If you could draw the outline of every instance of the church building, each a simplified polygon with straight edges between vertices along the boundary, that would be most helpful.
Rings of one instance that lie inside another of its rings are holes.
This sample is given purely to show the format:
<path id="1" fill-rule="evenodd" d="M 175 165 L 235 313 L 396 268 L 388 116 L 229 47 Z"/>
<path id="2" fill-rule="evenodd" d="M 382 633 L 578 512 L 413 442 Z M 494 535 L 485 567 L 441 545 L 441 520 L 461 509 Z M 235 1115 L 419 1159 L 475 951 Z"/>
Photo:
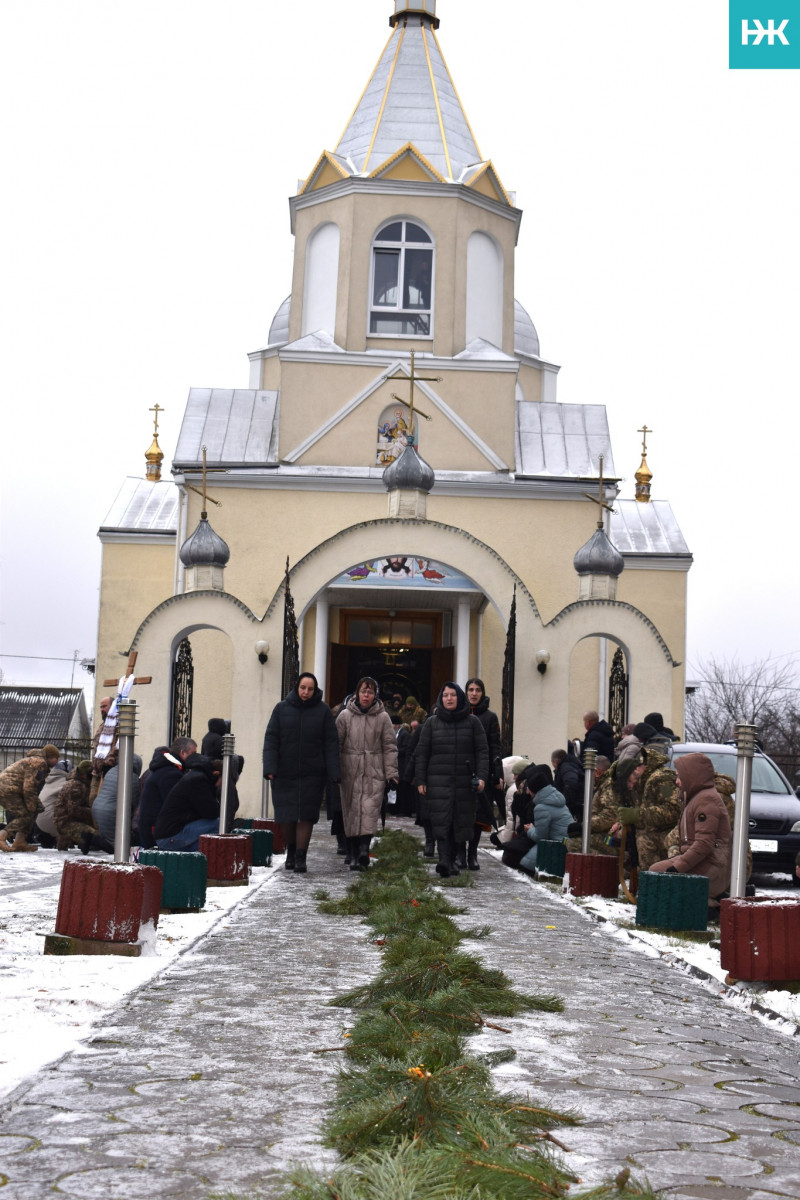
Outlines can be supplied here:
<path id="1" fill-rule="evenodd" d="M 241 785 L 244 812 L 256 813 L 261 799 L 260 754 L 266 722 L 297 667 L 315 672 L 329 704 L 340 702 L 362 674 L 375 675 L 385 697 L 412 695 L 428 710 L 444 680 L 480 676 L 504 724 L 506 748 L 541 761 L 582 731 L 582 712 L 593 708 L 619 725 L 658 709 L 675 732 L 683 730 L 686 580 L 692 559 L 668 502 L 652 498 L 644 445 L 635 499 L 620 499 L 605 406 L 558 402 L 558 366 L 544 356 L 534 323 L 515 293 L 515 258 L 523 215 L 505 181 L 510 164 L 496 164 L 480 150 L 442 53 L 436 0 L 385 0 L 390 34 L 337 145 L 320 152 L 289 204 L 296 251 L 289 295 L 275 314 L 263 346 L 249 353 L 249 387 L 190 389 L 169 480 L 161 480 L 157 436 L 148 454 L 147 478 L 128 478 L 100 529 L 103 552 L 97 678 L 120 676 L 123 650 L 133 650 L 152 684 L 139 692 L 139 747 L 145 755 L 180 731 L 201 739 L 210 717 L 228 717 L 247 765 Z M 438 0 L 456 22 L 459 5 Z"/>

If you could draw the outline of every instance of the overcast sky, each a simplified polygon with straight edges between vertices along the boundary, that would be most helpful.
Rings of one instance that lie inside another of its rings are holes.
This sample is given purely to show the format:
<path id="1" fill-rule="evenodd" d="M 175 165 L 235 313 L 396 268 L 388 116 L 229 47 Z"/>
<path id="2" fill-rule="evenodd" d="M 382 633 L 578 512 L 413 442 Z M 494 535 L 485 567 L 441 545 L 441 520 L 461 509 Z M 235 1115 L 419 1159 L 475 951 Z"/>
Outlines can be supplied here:
<path id="1" fill-rule="evenodd" d="M 3 250 L 0 271 L 0 384 L 3 408 L 1 665 L 7 682 L 70 683 L 72 653 L 95 653 L 100 555 L 96 532 L 126 475 L 143 475 L 155 401 L 165 408 L 160 445 L 171 459 L 189 386 L 248 386 L 247 352 L 265 344 L 272 316 L 290 289 L 293 250 L 287 201 L 324 149 L 333 149 L 388 36 L 392 0 L 225 0 L 0 0 L 0 76 Z M 478 142 L 524 213 L 516 264 L 516 295 L 535 320 L 544 358 L 561 364 L 559 400 L 606 404 L 623 496 L 632 496 L 644 421 L 649 426 L 653 497 L 670 501 L 696 559 L 689 577 L 689 676 L 702 656 L 800 657 L 797 611 L 798 287 L 800 268 L 797 169 L 798 71 L 728 71 L 725 0 L 571 0 L 438 0 L 439 38 Z"/>

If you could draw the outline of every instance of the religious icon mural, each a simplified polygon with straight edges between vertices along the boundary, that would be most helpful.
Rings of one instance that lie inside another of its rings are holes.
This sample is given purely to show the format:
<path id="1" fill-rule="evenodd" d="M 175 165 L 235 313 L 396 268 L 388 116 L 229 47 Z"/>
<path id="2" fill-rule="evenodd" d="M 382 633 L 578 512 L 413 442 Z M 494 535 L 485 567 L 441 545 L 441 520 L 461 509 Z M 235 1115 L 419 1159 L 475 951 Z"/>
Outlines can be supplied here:
<path id="1" fill-rule="evenodd" d="M 444 587 L 455 590 L 476 590 L 476 586 L 470 579 L 444 564 L 420 557 L 395 555 L 369 561 L 355 565 L 348 569 L 334 582 L 335 586 L 357 585 L 366 582 L 371 586 L 381 586 L 403 584 L 415 588 Z"/>
<path id="2" fill-rule="evenodd" d="M 401 454 L 407 443 L 407 437 L 411 431 L 409 418 L 410 412 L 398 403 L 386 408 L 381 415 L 378 428 L 376 466 L 386 467 Z"/>

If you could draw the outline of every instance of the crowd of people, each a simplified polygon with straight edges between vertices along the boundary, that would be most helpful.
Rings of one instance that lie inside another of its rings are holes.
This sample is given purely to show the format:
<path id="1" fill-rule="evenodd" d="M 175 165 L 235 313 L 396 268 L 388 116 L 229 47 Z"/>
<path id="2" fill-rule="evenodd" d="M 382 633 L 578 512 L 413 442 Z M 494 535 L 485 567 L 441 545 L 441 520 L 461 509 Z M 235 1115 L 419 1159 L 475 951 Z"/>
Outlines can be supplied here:
<path id="1" fill-rule="evenodd" d="M 324 810 L 346 865 L 355 871 L 368 869 L 370 842 L 389 812 L 414 818 L 425 834 L 424 854 L 442 877 L 479 869 L 477 849 L 484 832 L 507 866 L 531 873 L 536 869 L 538 842 L 563 841 L 573 850 L 580 850 L 585 788 L 584 751 L 596 751 L 592 807 L 589 820 L 591 852 L 619 856 L 629 871 L 677 872 L 708 876 L 710 905 L 717 906 L 730 888 L 734 779 L 718 773 L 706 754 L 685 754 L 675 767 L 671 750 L 676 737 L 656 711 L 622 729 L 618 737 L 595 710 L 583 714 L 584 737 L 552 752 L 549 763 L 536 763 L 523 756 L 502 757 L 499 721 L 480 678 L 444 683 L 429 714 L 414 696 L 391 695 L 382 700 L 378 681 L 366 675 L 334 710 L 325 703 L 315 675 L 306 672 L 270 715 L 263 746 L 263 776 L 270 781 L 274 813 L 286 839 L 285 869 L 304 874 L 312 833 Z M 107 697 L 100 702 L 102 720 L 95 735 L 92 757 L 72 765 L 53 744 L 32 751 L 0 773 L 0 803 L 8 822 L 0 832 L 0 851 L 30 851 L 42 846 L 113 853 L 117 814 L 118 746 L 108 732 L 114 703 Z M 220 830 L 223 738 L 230 723 L 213 717 L 200 746 L 188 736 L 156 748 L 144 776 L 140 756 L 133 755 L 132 842 L 148 849 L 197 851 L 199 836 Z M 237 785 L 245 760 L 233 759 L 226 809 L 229 829 L 238 806 Z"/>

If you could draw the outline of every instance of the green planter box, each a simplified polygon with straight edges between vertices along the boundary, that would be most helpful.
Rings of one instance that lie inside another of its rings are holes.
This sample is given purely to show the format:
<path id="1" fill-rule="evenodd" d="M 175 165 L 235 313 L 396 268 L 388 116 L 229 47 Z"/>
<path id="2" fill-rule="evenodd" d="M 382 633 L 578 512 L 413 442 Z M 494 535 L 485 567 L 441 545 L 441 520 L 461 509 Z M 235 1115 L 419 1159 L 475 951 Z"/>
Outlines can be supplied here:
<path id="1" fill-rule="evenodd" d="M 235 830 L 249 830 L 253 828 L 254 824 L 254 818 L 236 818 L 233 823 Z"/>
<path id="2" fill-rule="evenodd" d="M 255 828 L 239 830 L 251 839 L 252 845 L 252 866 L 272 866 L 272 860 L 274 836 L 273 831 Z"/>
<path id="3" fill-rule="evenodd" d="M 705 931 L 708 923 L 708 877 L 676 873 L 642 872 L 639 877 L 636 917 L 636 925 L 679 931 Z"/>
<path id="4" fill-rule="evenodd" d="M 207 858 L 199 853 L 151 850 L 141 850 L 138 857 L 139 864 L 157 867 L 162 873 L 164 877 L 161 900 L 162 909 L 182 911 L 199 911 L 206 903 Z"/>
<path id="5" fill-rule="evenodd" d="M 565 872 L 566 854 L 566 843 L 562 841 L 538 841 L 537 846 L 537 860 L 536 864 L 537 874 L 562 878 Z"/>

